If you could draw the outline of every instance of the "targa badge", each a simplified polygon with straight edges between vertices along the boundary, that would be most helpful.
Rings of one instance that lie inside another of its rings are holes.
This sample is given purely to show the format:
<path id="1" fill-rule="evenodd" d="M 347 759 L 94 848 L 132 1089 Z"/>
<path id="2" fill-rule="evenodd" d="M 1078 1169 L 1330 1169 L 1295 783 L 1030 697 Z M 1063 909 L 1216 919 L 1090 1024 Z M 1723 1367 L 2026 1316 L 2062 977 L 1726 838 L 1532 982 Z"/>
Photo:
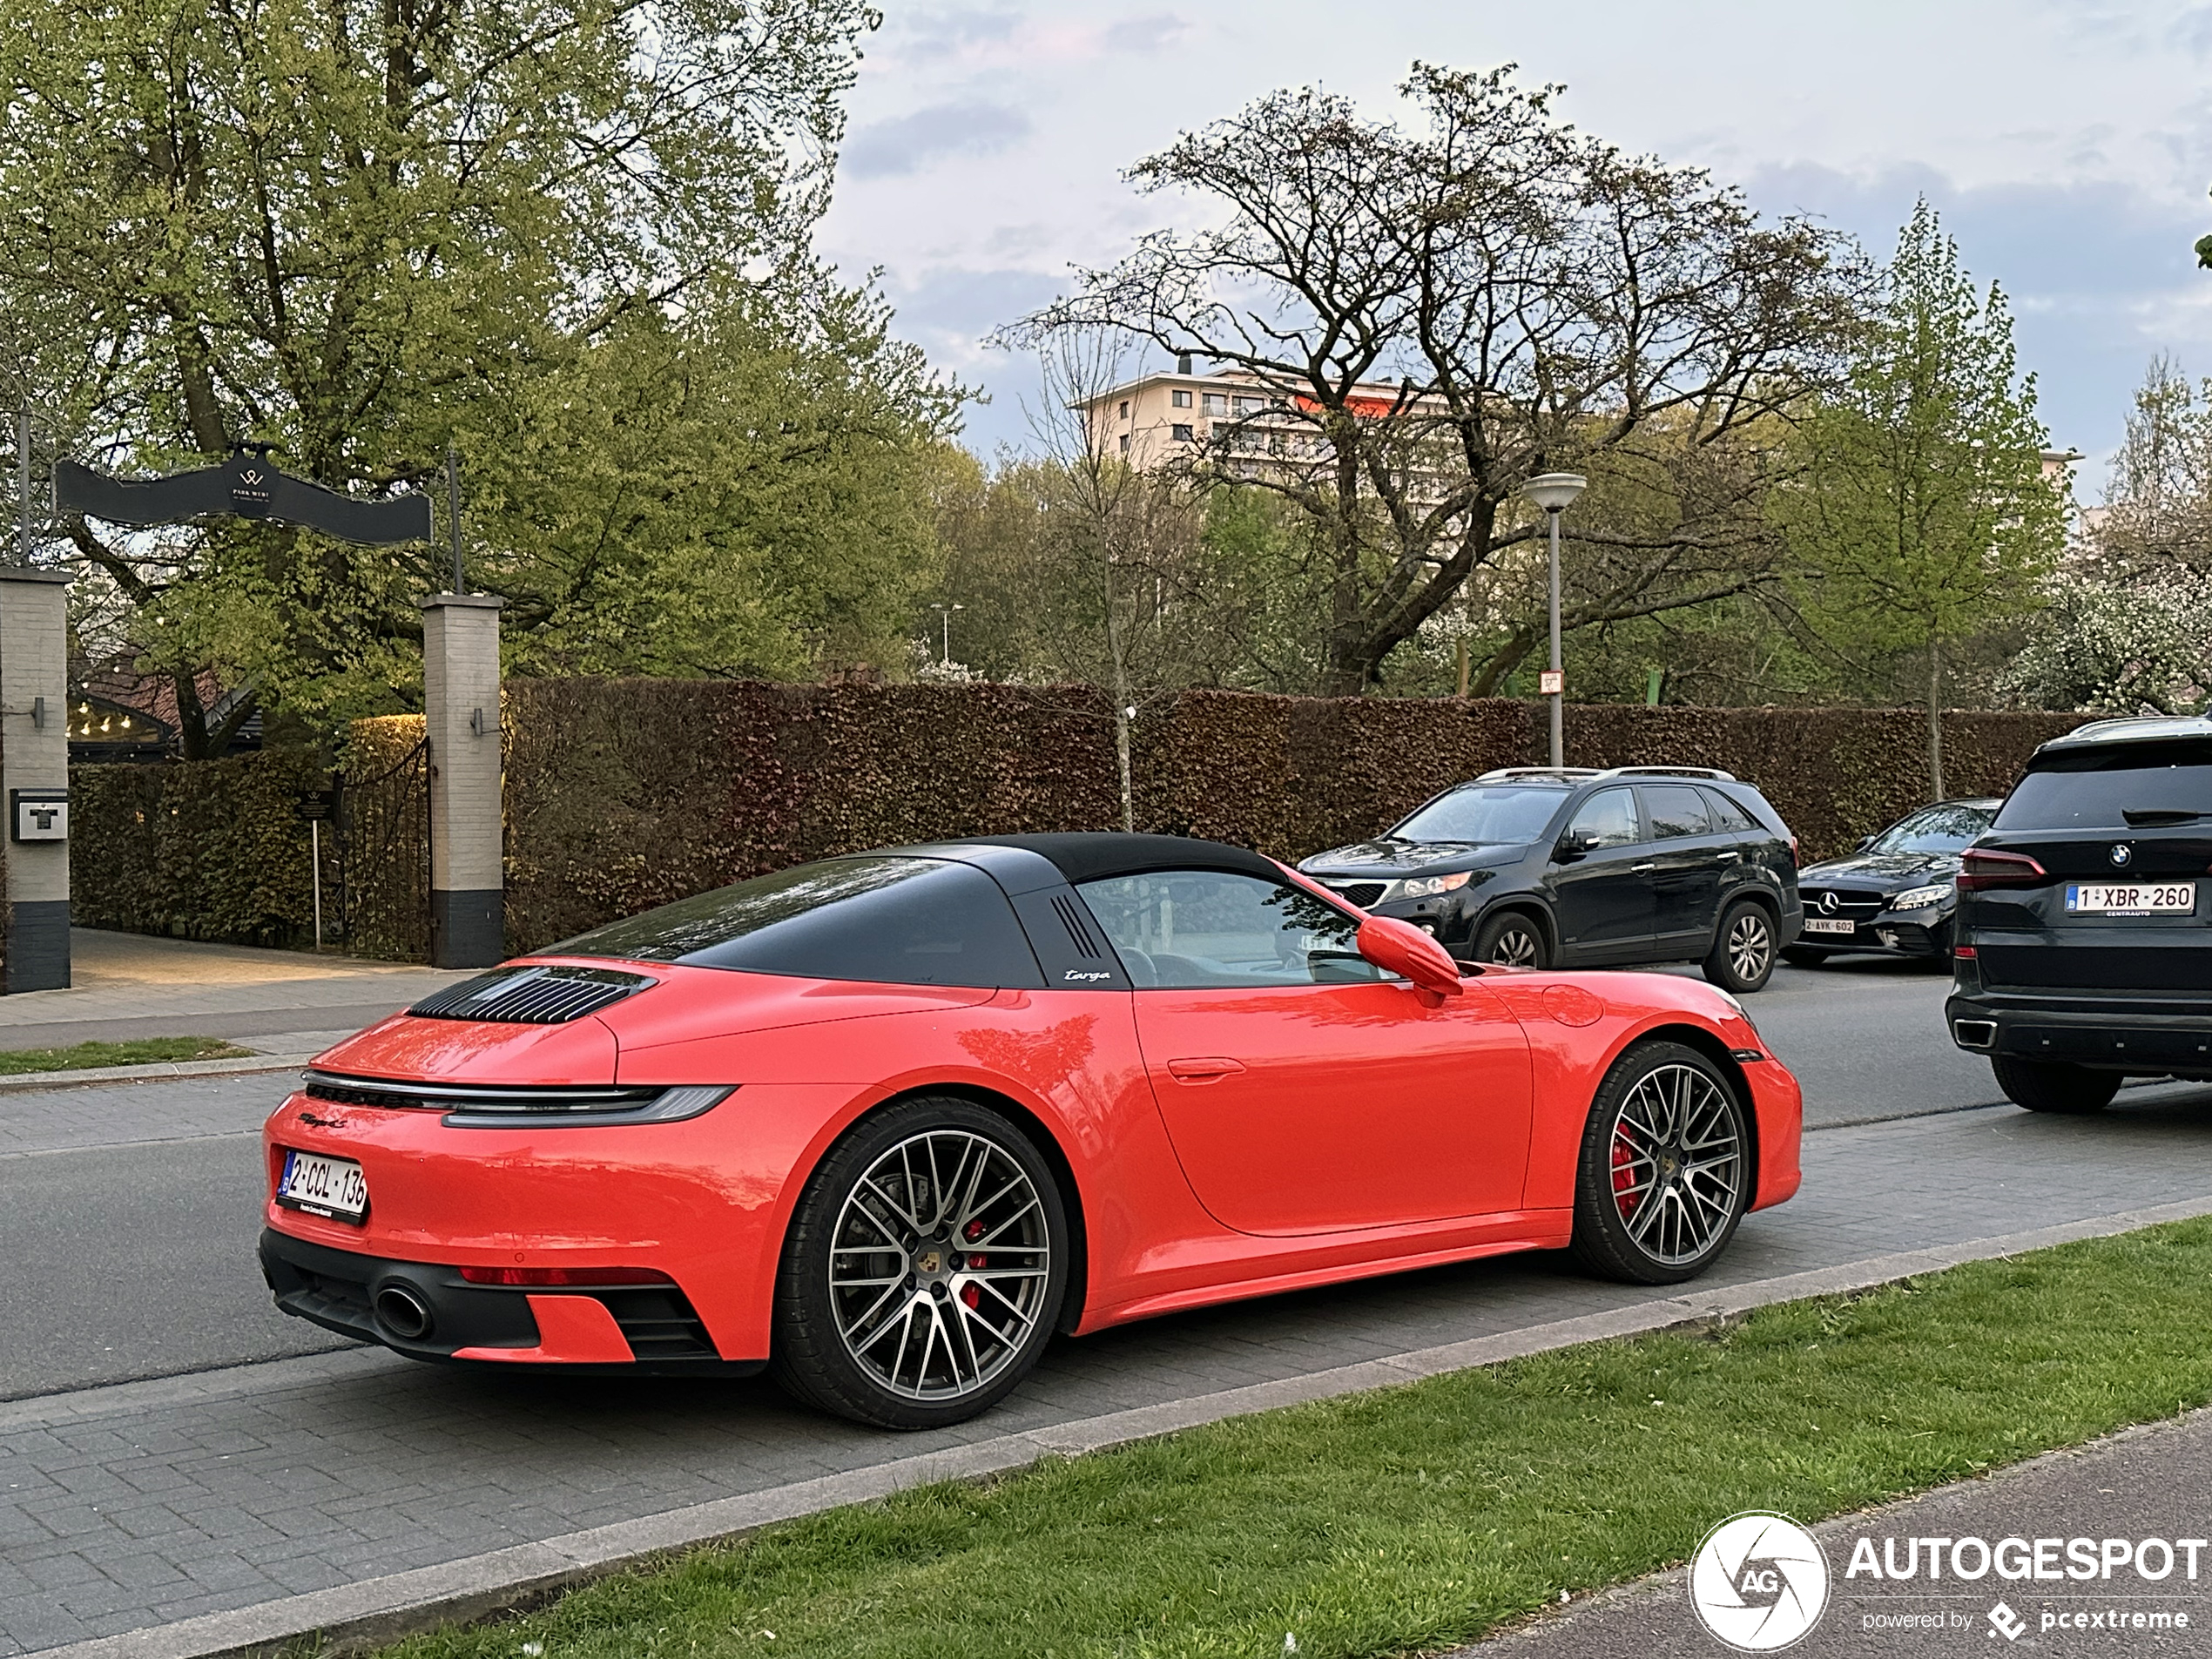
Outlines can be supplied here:
<path id="1" fill-rule="evenodd" d="M 1709 1533 L 1691 1562 L 1689 1588 L 1692 1608 L 1707 1631 L 1726 1645 L 1743 1652 L 1770 1652 L 1787 1648 L 1809 1633 L 1825 1608 L 1830 1586 L 1829 1564 L 1817 1538 L 1784 1515 L 1752 1512 L 1729 1518 Z"/>

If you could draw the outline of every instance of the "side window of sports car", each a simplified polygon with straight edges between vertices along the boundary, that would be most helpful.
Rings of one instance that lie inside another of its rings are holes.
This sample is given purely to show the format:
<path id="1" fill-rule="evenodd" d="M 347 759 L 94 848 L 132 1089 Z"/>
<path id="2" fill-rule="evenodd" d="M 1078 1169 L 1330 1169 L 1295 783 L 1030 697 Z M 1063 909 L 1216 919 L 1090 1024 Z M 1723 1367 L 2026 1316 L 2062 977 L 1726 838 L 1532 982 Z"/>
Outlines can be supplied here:
<path id="1" fill-rule="evenodd" d="M 1103 879 L 1083 884 L 1080 890 L 1138 988 L 1191 988 L 1376 981 L 1384 976 L 1356 951 L 1358 921 L 1301 889 L 1247 875 L 1224 872 L 1178 870 Z"/>
<path id="2" fill-rule="evenodd" d="M 1584 802 L 1576 813 L 1565 838 L 1584 853 L 1636 845 L 1640 839 L 1637 813 L 1631 791 L 1622 786 L 1599 791 Z"/>
<path id="3" fill-rule="evenodd" d="M 1043 976 L 1004 892 L 988 874 L 970 866 L 933 859 L 875 856 L 822 860 L 724 887 L 612 923 L 550 948 L 554 953 L 664 961 L 813 979 L 983 988 L 1042 988 Z"/>

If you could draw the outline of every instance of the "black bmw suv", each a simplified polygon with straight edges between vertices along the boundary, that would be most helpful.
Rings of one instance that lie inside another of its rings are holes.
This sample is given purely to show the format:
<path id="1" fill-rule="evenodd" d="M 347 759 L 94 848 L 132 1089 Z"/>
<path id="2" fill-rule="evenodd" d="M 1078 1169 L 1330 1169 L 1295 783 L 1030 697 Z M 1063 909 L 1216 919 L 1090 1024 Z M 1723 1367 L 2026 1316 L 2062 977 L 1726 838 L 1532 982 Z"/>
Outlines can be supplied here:
<path id="1" fill-rule="evenodd" d="M 1300 869 L 1360 907 L 1407 921 L 1432 933 L 1460 960 L 1539 967 L 1616 966 L 1699 961 L 1708 979 L 1736 994 L 1760 989 L 1770 977 L 1777 951 L 1797 938 L 1802 917 L 1797 887 L 1794 837 L 1759 792 L 1723 772 L 1689 768 L 1563 769 L 1518 768 L 1494 772 L 1438 795 L 1375 840 L 1333 849 L 1303 860 Z"/>
<path id="2" fill-rule="evenodd" d="M 2212 872 L 2212 719 L 2189 717 L 2100 720 L 2042 745 L 1998 813 L 1992 831 L 1966 850 L 1958 881 L 1954 988 L 1946 1013 L 1957 1045 L 1991 1056 L 1999 1087 L 2017 1104 L 2040 1111 L 2087 1112 L 2103 1109 L 2128 1075 L 2212 1078 L 2212 945 L 2201 880 Z"/>

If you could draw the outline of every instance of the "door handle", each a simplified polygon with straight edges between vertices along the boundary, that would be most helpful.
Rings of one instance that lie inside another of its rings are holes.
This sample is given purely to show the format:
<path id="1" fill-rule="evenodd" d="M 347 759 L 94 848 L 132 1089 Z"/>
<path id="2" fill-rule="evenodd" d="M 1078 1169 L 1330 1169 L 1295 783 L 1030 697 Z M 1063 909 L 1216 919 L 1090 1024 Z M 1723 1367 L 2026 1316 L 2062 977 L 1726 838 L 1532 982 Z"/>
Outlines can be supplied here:
<path id="1" fill-rule="evenodd" d="M 1646 862 L 1631 867 L 1631 873 L 1649 873 L 1657 867 L 1656 863 Z"/>
<path id="2" fill-rule="evenodd" d="M 1737 861 L 1739 858 L 1739 853 L 1734 851 L 1723 851 L 1718 856 L 1719 861 L 1724 863 Z"/>
<path id="3" fill-rule="evenodd" d="M 1244 1072 L 1245 1069 L 1241 1062 L 1229 1057 L 1194 1057 L 1171 1060 L 1166 1063 L 1171 1076 L 1186 1082 L 1210 1082 L 1224 1076 Z"/>

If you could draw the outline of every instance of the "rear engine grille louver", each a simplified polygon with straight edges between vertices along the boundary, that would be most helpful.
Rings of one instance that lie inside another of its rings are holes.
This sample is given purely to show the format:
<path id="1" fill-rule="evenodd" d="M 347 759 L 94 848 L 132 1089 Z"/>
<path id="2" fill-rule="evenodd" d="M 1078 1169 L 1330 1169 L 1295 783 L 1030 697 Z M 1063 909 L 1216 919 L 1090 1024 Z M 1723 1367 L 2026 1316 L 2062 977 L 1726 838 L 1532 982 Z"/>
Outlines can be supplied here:
<path id="1" fill-rule="evenodd" d="M 657 982 L 646 976 L 609 970 L 563 966 L 503 968 L 465 981 L 428 996 L 406 1010 L 409 1015 L 421 1017 L 550 1025 L 572 1022 L 598 1011 Z"/>

